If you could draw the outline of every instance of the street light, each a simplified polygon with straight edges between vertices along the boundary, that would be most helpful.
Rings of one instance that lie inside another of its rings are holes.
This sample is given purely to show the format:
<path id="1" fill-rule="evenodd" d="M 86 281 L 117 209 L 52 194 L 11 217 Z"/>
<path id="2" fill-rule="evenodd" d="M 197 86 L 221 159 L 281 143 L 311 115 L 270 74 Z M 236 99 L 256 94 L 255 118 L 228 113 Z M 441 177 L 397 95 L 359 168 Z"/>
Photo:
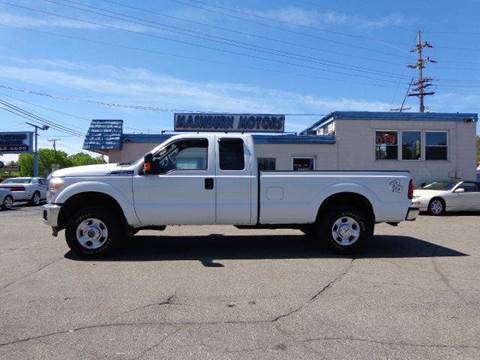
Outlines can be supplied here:
<path id="1" fill-rule="evenodd" d="M 35 128 L 35 137 L 34 158 L 34 172 L 33 176 L 38 178 L 39 172 L 38 149 L 38 131 L 39 129 L 43 131 L 49 130 L 49 126 L 45 125 L 41 126 L 27 122 L 25 123 Z"/>

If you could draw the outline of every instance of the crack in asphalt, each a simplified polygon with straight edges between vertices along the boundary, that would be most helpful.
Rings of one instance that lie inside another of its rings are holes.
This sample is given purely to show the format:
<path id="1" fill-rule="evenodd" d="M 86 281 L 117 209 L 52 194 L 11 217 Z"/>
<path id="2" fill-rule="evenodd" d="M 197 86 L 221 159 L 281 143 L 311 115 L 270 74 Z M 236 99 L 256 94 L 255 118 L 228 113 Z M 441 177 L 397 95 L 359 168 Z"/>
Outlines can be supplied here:
<path id="1" fill-rule="evenodd" d="M 453 286 L 450 282 L 449 278 L 442 272 L 436 261 L 434 256 L 430 258 L 435 272 L 440 278 L 441 280 L 447 287 L 449 289 L 460 299 L 465 303 L 467 303 L 467 302 L 462 294 L 455 288 Z"/>
<path id="2" fill-rule="evenodd" d="M 336 283 L 344 278 L 353 267 L 353 263 L 356 259 L 351 259 L 350 263 L 345 270 L 330 281 L 318 291 L 309 299 L 304 303 L 288 312 L 284 314 L 278 316 L 271 321 L 276 322 L 282 319 L 290 316 L 302 310 L 306 306 L 313 302 L 324 293 L 329 289 Z"/>
<path id="3" fill-rule="evenodd" d="M 130 360 L 138 360 L 144 357 L 146 354 L 159 346 L 169 338 L 177 333 L 183 329 L 179 327 L 177 327 L 174 331 L 170 333 L 165 335 L 160 341 L 149 347 L 143 351 L 137 356 Z"/>
<path id="4" fill-rule="evenodd" d="M 46 268 L 61 260 L 65 257 L 61 257 L 41 266 L 35 270 L 31 272 L 26 274 L 23 276 L 4 285 L 0 288 L 0 290 L 4 290 L 20 281 L 21 281 L 39 272 L 40 272 Z"/>
<path id="5" fill-rule="evenodd" d="M 151 303 L 134 308 L 126 311 L 118 315 L 117 317 L 136 311 L 144 309 L 151 307 L 169 305 L 176 305 L 173 300 L 175 299 L 175 294 L 174 294 L 170 296 L 165 300 L 160 302 Z"/>
<path id="6" fill-rule="evenodd" d="M 385 341 L 373 339 L 352 337 L 324 337 L 320 338 L 312 338 L 295 341 L 298 342 L 303 342 L 328 341 L 348 341 L 365 342 L 375 344 L 385 345 L 390 346 L 406 346 L 413 347 L 436 348 L 441 348 L 464 349 L 480 349 L 480 345 L 459 345 L 437 344 L 413 343 L 401 341 Z"/>

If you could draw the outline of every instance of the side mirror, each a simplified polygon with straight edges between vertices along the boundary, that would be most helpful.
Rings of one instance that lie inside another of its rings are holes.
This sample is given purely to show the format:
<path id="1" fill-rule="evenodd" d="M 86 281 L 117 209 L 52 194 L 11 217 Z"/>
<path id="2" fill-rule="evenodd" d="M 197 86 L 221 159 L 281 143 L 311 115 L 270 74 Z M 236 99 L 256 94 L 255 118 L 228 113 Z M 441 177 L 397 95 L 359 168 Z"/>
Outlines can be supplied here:
<path id="1" fill-rule="evenodd" d="M 152 170 L 153 156 L 151 153 L 149 153 L 144 156 L 144 161 L 143 172 L 145 175 L 149 175 L 152 174 Z"/>
<path id="2" fill-rule="evenodd" d="M 465 191 L 465 189 L 463 188 L 458 188 L 453 192 L 458 193 L 464 193 Z"/>

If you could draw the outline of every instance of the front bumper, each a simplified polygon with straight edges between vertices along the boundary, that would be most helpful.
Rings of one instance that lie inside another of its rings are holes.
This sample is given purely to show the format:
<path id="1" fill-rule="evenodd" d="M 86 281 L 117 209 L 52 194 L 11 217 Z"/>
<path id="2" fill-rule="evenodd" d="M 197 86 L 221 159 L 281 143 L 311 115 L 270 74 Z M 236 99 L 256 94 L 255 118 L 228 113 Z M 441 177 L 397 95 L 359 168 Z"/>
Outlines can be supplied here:
<path id="1" fill-rule="evenodd" d="M 54 228 L 58 228 L 58 219 L 61 207 L 61 205 L 51 204 L 47 204 L 42 207 L 43 209 L 43 215 L 42 215 L 44 223 Z"/>
<path id="2" fill-rule="evenodd" d="M 407 214 L 405 218 L 406 221 L 415 221 L 418 216 L 420 212 L 420 209 L 416 207 L 409 207 Z"/>

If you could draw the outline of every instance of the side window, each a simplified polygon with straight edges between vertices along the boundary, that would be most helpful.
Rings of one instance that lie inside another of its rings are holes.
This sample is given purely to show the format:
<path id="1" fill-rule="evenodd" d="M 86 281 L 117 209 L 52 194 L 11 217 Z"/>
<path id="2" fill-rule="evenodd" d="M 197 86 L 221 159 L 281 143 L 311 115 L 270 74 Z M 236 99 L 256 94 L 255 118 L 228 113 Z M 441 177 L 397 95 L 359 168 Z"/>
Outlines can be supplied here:
<path id="1" fill-rule="evenodd" d="M 274 158 L 258 158 L 258 169 L 261 171 L 272 171 L 276 170 L 276 159 Z"/>
<path id="2" fill-rule="evenodd" d="M 477 184 L 472 182 L 463 182 L 459 187 L 459 188 L 463 188 L 465 192 L 476 192 L 478 191 L 477 186 Z"/>
<path id="3" fill-rule="evenodd" d="M 421 157 L 421 133 L 414 131 L 403 131 L 402 134 L 402 160 L 419 160 Z"/>
<path id="4" fill-rule="evenodd" d="M 448 142 L 447 144 L 448 139 L 447 132 L 426 132 L 426 157 L 425 155 L 426 160 L 448 160 Z"/>
<path id="5" fill-rule="evenodd" d="M 153 156 L 153 172 L 156 174 L 166 173 L 172 170 L 207 170 L 208 166 L 208 139 L 188 139 L 177 141 L 168 145 Z"/>
<path id="6" fill-rule="evenodd" d="M 314 169 L 314 159 L 312 158 L 293 158 L 293 171 L 313 171 Z"/>
<path id="7" fill-rule="evenodd" d="M 376 131 L 376 160 L 398 160 L 398 133 L 395 131 Z"/>
<path id="8" fill-rule="evenodd" d="M 221 170 L 242 170 L 245 168 L 244 153 L 243 140 L 236 138 L 223 138 L 219 140 L 219 152 L 220 166 L 219 164 Z"/>

